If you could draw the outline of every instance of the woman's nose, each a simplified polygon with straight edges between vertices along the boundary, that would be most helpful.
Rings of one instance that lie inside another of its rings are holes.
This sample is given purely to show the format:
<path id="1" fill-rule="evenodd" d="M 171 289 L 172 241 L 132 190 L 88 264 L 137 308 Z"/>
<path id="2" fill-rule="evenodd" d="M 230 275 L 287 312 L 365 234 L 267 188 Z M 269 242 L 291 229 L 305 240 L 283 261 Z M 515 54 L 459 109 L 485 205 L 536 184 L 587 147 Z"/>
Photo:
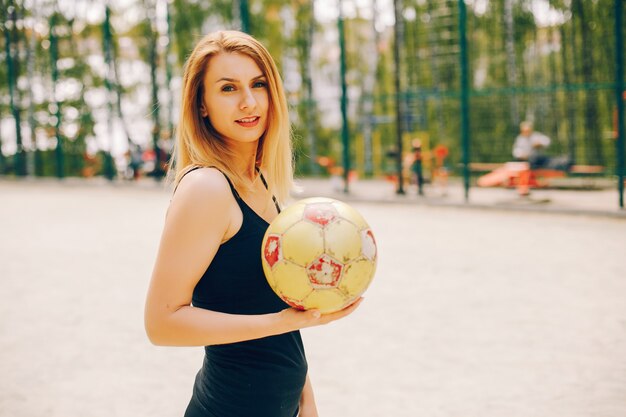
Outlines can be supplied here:
<path id="1" fill-rule="evenodd" d="M 243 95 L 241 105 L 241 109 L 253 109 L 255 108 L 257 103 L 253 93 L 250 88 L 248 88 L 243 90 Z"/>

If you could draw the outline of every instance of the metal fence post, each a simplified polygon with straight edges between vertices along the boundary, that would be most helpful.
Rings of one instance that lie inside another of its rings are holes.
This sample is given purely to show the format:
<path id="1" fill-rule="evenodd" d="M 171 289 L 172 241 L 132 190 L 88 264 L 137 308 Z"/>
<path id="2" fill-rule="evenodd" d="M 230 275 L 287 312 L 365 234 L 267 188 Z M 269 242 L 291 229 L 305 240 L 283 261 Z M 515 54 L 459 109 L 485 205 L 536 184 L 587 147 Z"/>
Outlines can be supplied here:
<path id="1" fill-rule="evenodd" d="M 241 28 L 242 32 L 249 33 L 250 33 L 250 26 L 249 11 L 248 0 L 240 0 L 239 3 L 240 10 L 239 10 L 241 22 Z"/>
<path id="2" fill-rule="evenodd" d="M 405 125 L 403 99 L 401 92 L 401 56 L 401 43 L 404 36 L 404 32 L 402 12 L 402 4 L 401 0 L 394 0 L 394 13 L 395 17 L 394 36 L 394 76 L 396 107 L 396 167 L 398 179 L 396 194 L 404 195 L 403 162 L 403 129 Z"/>
<path id="3" fill-rule="evenodd" d="M 623 28 L 623 0 L 615 0 L 615 29 L 616 61 L 616 75 L 615 86 L 617 117 L 616 165 L 618 183 L 619 201 L 619 207 L 624 209 L 624 159 L 626 134 L 624 113 L 626 96 L 626 88 L 624 80 L 624 51 Z"/>
<path id="4" fill-rule="evenodd" d="M 468 66 L 467 41 L 466 34 L 466 9 L 465 0 L 459 0 L 459 30 L 460 56 L 461 106 L 461 131 L 463 175 L 464 181 L 464 191 L 465 201 L 468 202 L 469 198 L 470 176 L 469 166 L 470 158 L 469 106 L 469 89 Z"/>
<path id="5" fill-rule="evenodd" d="M 345 34 L 344 21 L 342 7 L 342 0 L 339 0 L 339 8 L 338 25 L 340 49 L 340 69 L 341 91 L 341 104 L 342 126 L 343 166 L 344 188 L 344 193 L 349 193 L 349 177 L 350 165 L 349 142 L 349 130 L 347 112 L 347 100 L 346 67 L 345 44 Z"/>

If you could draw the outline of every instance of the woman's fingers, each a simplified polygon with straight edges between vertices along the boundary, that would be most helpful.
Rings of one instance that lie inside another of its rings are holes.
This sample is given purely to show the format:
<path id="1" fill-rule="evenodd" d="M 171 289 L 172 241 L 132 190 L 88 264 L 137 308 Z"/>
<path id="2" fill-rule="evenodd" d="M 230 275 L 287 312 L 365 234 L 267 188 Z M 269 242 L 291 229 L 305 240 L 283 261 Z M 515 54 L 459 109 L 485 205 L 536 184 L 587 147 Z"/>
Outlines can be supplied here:
<path id="1" fill-rule="evenodd" d="M 314 309 L 308 310 L 297 310 L 292 308 L 284 310 L 283 313 L 286 313 L 296 319 L 295 328 L 303 328 L 326 324 L 340 319 L 349 315 L 356 310 L 363 301 L 363 297 L 360 297 L 352 303 L 341 310 L 335 312 L 323 314 L 318 310 Z"/>
<path id="2" fill-rule="evenodd" d="M 321 315 L 320 319 L 320 324 L 326 324 L 340 319 L 347 316 L 356 310 L 363 300 L 363 297 L 360 297 L 352 303 L 341 310 L 331 313 Z"/>

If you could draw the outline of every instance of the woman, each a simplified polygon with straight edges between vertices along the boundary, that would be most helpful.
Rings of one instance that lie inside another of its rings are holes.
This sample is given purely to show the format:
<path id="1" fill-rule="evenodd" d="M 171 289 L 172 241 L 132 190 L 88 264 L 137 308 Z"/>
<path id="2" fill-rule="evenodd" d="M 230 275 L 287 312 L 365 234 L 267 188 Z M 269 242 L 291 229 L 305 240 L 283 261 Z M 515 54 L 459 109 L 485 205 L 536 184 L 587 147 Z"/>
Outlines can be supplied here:
<path id="1" fill-rule="evenodd" d="M 281 81 L 275 63 L 265 48 L 248 34 L 232 31 L 223 31 L 208 35 L 198 43 L 186 63 L 183 81 L 182 102 L 175 157 L 175 190 L 168 212 L 146 302 L 145 323 L 148 336 L 154 344 L 177 346 L 206 346 L 204 363 L 196 378 L 186 417 L 271 417 L 318 416 L 299 329 L 327 323 L 346 316 L 355 310 L 361 300 L 339 312 L 321 316 L 318 311 L 300 311 L 290 308 L 272 292 L 263 274 L 260 255 L 262 238 L 269 224 L 279 211 L 279 203 L 286 199 L 292 183 L 292 160 L 287 105 Z"/>

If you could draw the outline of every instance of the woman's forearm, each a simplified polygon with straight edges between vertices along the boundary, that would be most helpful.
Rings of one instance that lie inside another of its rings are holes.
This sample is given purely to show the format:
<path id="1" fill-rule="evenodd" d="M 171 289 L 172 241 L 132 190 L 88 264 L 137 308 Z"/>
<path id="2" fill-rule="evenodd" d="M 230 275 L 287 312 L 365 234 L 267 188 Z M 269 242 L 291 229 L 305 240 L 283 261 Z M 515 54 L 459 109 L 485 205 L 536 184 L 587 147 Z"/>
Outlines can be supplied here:
<path id="1" fill-rule="evenodd" d="M 151 342 L 156 345 L 175 346 L 201 346 L 232 343 L 285 333 L 292 330 L 285 320 L 281 320 L 280 313 L 257 315 L 236 315 L 207 310 L 191 306 L 183 306 L 177 310 L 161 317 L 154 317 L 146 316 L 146 331 Z"/>
<path id="2" fill-rule="evenodd" d="M 175 346 L 202 346 L 231 343 L 254 339 L 281 334 L 308 327 L 326 324 L 342 318 L 350 314 L 360 305 L 362 298 L 358 298 L 354 303 L 340 311 L 321 315 L 317 310 L 298 311 L 292 308 L 287 308 L 276 313 L 257 315 L 239 315 L 222 313 L 186 305 L 175 309 L 168 306 L 161 306 L 154 300 L 146 304 L 145 319 L 145 328 L 150 341 L 156 345 Z"/>

